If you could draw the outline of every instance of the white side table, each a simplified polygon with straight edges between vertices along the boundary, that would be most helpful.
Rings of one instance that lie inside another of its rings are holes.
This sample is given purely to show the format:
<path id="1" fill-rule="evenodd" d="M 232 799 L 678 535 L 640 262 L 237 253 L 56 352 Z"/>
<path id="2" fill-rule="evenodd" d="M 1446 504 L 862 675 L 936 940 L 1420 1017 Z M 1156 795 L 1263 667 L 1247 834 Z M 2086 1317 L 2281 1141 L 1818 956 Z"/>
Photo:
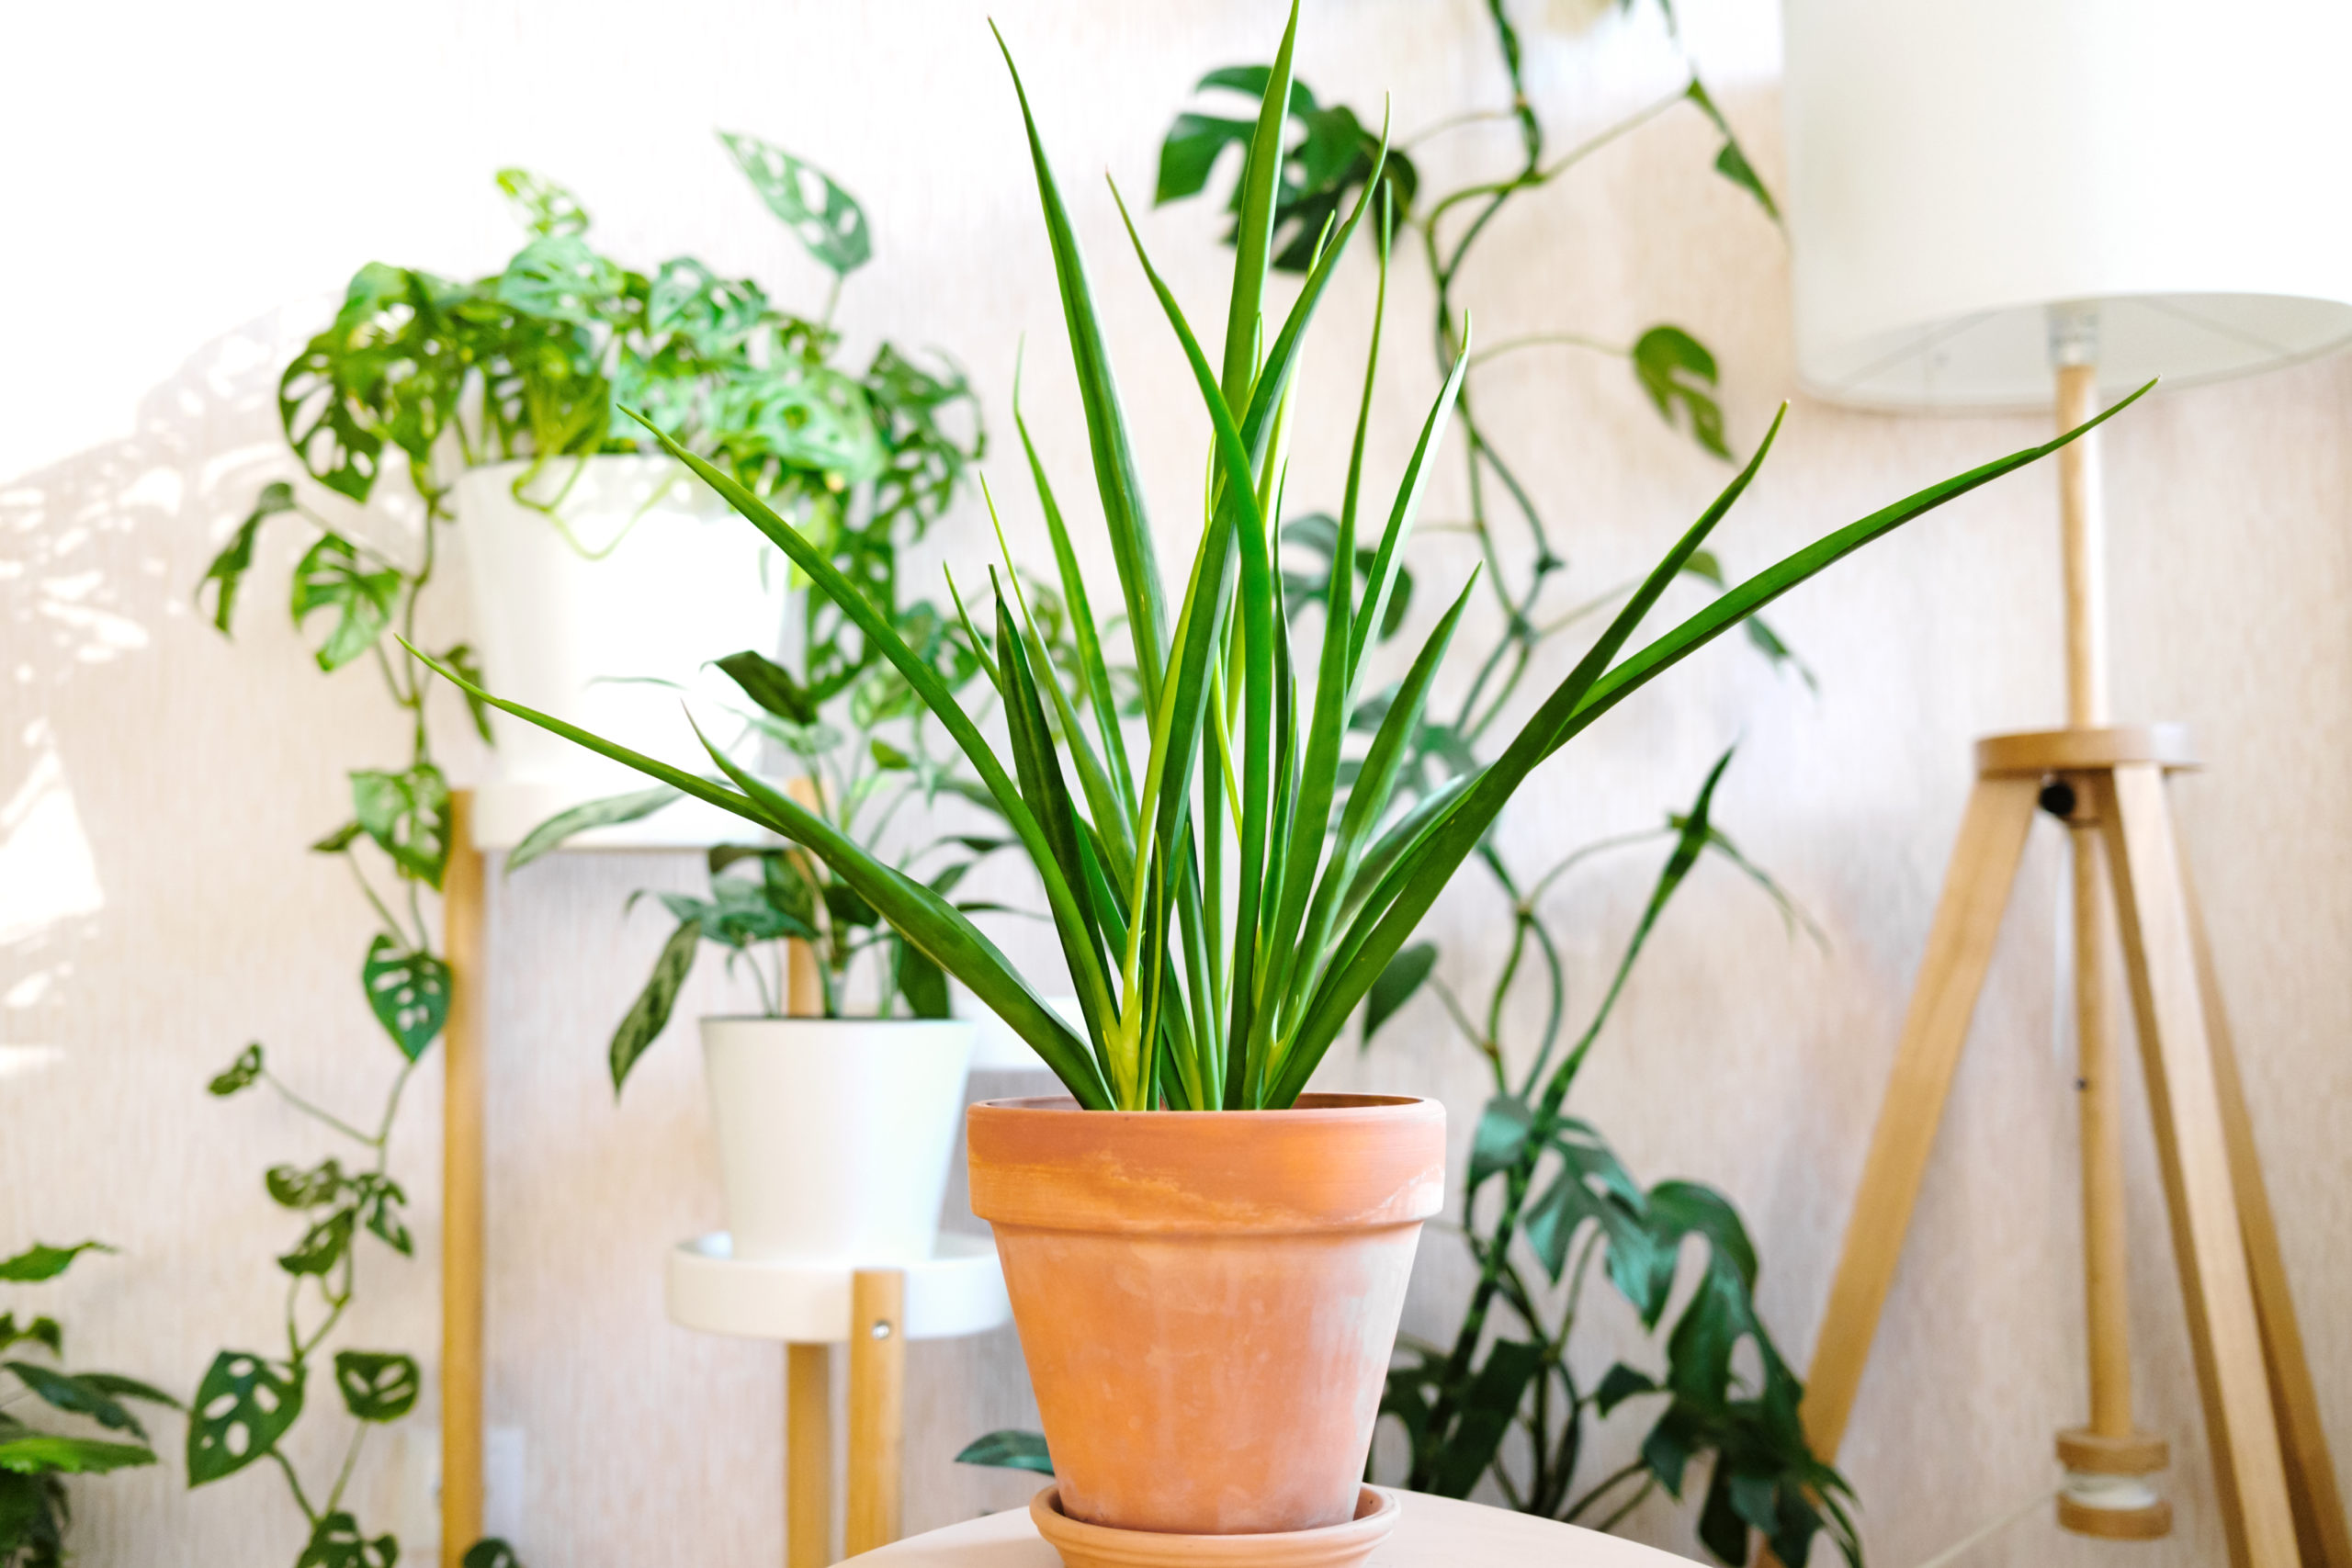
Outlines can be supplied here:
<path id="1" fill-rule="evenodd" d="M 1367 1568 L 1689 1568 L 1687 1560 L 1622 1539 L 1522 1514 L 1430 1495 L 1400 1492 L 1401 1514 L 1395 1532 L 1372 1553 Z M 1025 1507 L 948 1527 L 879 1549 L 855 1560 L 873 1568 L 1062 1568 L 1058 1554 L 1038 1536 Z"/>
<path id="2" fill-rule="evenodd" d="M 911 1266 L 860 1269 L 845 1262 L 737 1260 L 726 1233 L 714 1233 L 677 1244 L 667 1256 L 665 1305 L 672 1321 L 699 1331 L 784 1341 L 786 1346 L 786 1568 L 822 1568 L 829 1561 L 831 1509 L 831 1348 L 847 1342 L 850 1363 L 846 1545 L 853 1556 L 896 1540 L 900 1528 L 903 1452 L 904 1345 L 909 1338 L 961 1337 L 1009 1323 L 1011 1313 L 993 1242 L 986 1236 L 943 1232 L 933 1259 Z"/>

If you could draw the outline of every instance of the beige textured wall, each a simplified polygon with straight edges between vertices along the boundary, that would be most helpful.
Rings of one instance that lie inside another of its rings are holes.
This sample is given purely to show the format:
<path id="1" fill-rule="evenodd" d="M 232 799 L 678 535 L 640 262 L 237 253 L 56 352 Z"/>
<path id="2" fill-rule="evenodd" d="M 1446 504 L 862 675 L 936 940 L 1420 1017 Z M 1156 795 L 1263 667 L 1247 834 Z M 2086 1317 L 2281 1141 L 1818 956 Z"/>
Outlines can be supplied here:
<path id="1" fill-rule="evenodd" d="M 1012 105 L 977 5 L 700 4 L 673 8 L 427 0 L 379 16 L 291 7 L 19 17 L 0 209 L 7 213 L 0 514 L 0 1247 L 99 1234 L 125 1248 L 45 1293 L 70 1319 L 76 1357 L 187 1388 L 217 1345 L 270 1343 L 286 1227 L 258 1190 L 262 1166 L 325 1152 L 309 1128 L 262 1098 L 209 1103 L 202 1079 L 255 1036 L 305 1091 L 357 1114 L 395 1064 L 351 991 L 365 911 L 302 843 L 343 816 L 341 768 L 397 755 L 400 739 L 364 668 L 319 679 L 279 612 L 290 537 L 269 547 L 233 648 L 190 612 L 190 587 L 259 482 L 288 471 L 269 401 L 276 369 L 363 258 L 486 268 L 512 243 L 488 174 L 519 161 L 573 183 L 621 255 L 695 253 L 808 299 L 816 288 L 707 139 L 714 124 L 771 135 L 831 166 L 875 212 L 880 259 L 843 300 L 849 333 L 951 345 L 988 389 L 1001 491 L 1026 497 L 1003 446 L 1013 347 L 1031 334 L 1033 416 L 1069 489 L 1084 454 Z M 1764 1311 L 1792 1354 L 1808 1347 L 1966 782 L 1970 739 L 2058 715 L 2052 488 L 2029 472 L 1915 527 L 1794 598 L 1778 623 L 1822 677 L 1818 699 L 1735 647 L 1709 653 L 1543 775 L 1509 820 L 1524 862 L 1657 818 L 1736 739 L 1723 820 L 1826 927 L 1826 953 L 1784 941 L 1772 911 L 1720 865 L 1702 871 L 1666 924 L 1577 1097 L 1641 1174 L 1708 1179 L 1737 1199 L 1762 1248 Z M 2346 717 L 2352 717 L 2344 361 L 2145 405 L 2109 442 L 2120 710 L 2195 723 L 2215 764 L 2180 789 L 2328 1423 L 2352 1454 L 2352 1163 Z M 615 1109 L 602 1081 L 601 1042 L 650 961 L 655 921 L 619 914 L 629 888 L 689 881 L 681 858 L 567 859 L 492 888 L 491 1422 L 521 1434 L 525 1495 L 497 1504 L 536 1566 L 779 1559 L 780 1354 L 667 1326 L 659 1308 L 661 1249 L 718 1217 L 696 1055 L 681 1028 Z M 2082 1415 L 2071 1071 L 2055 1023 L 2056 833 L 2038 832 L 1846 1451 L 1874 1561 L 1902 1568 L 2052 1483 L 2049 1434 Z M 1706 164 L 1713 146 L 1687 116 L 1608 152 L 1574 187 L 1527 203 L 1488 248 L 1470 292 L 1484 334 L 1681 321 L 1721 354 L 1735 441 L 1751 442 L 1792 382 L 1781 240 Z M 1166 527 L 1183 515 L 1201 446 L 1171 344 L 1122 246 L 1097 170 L 1147 196 L 1157 134 L 1202 70 L 1263 55 L 1280 23 L 1264 0 L 1149 6 L 1011 0 L 1000 6 L 1080 216 Z M 1723 472 L 1661 428 L 1616 366 L 1533 354 L 1493 373 L 1484 401 L 1556 517 L 1586 589 L 1634 570 L 1705 502 Z M 1747 569 L 1892 495 L 2040 435 L 2036 422 L 1861 418 L 1799 400 L 1778 454 L 1723 544 Z M 1468 0 L 1308 5 L 1302 73 L 1325 96 L 1395 107 L 1408 130 L 1493 97 L 1498 76 Z M 2221 1546 L 2144 1117 L 2128 1139 L 2138 1371 L 2144 1424 L 2174 1439 L 2177 1535 L 2132 1558 L 2153 1568 L 2221 1562 Z M 173 1465 L 78 1488 L 84 1560 L 95 1565 L 290 1562 L 298 1520 L 268 1475 L 187 1494 Z M 1025 1483 L 947 1462 L 967 1437 L 1030 1414 L 1011 1333 L 912 1352 L 909 1521 L 925 1527 L 1019 1501 Z M 1677 84 L 1655 25 L 1618 23 L 1596 1 L 1527 7 L 1534 85 L 1564 139 Z M 438 1065 L 427 1065 L 401 1125 L 395 1166 L 418 1198 L 419 1262 L 368 1258 L 354 1343 L 435 1345 Z M 1780 171 L 1770 6 L 1684 5 L 1692 45 L 1770 178 Z M 1425 1000 L 1364 1060 L 1341 1051 L 1325 1079 L 1445 1095 L 1464 1134 L 1482 1074 Z M 1634 859 L 1575 883 L 1556 902 L 1589 998 L 1653 871 Z M 1404 282 L 1380 430 L 1386 483 L 1433 378 L 1419 352 L 1424 291 Z M 1212 214 L 1194 207 L 1146 218 L 1147 236 L 1188 302 L 1216 297 Z M 1492 899 L 1468 888 L 1440 907 L 1451 979 L 1481 983 Z M 1455 1242 L 1430 1235 L 1408 1328 L 1442 1334 L 1466 1270 Z M 2036 1517 L 1981 1553 L 1984 1564 L 2124 1562 Z M 372 1449 L 358 1483 L 373 1526 L 397 1526 L 418 1456 L 395 1439 Z M 1350 267 L 1310 377 L 1354 359 L 1370 279 Z M 1344 426 L 1319 413 L 1302 434 L 1304 495 L 1336 493 Z M 1505 151 L 1474 132 L 1427 150 L 1441 178 Z M 1651 1541 L 1695 1551 L 1686 1518 L 1655 1503 L 1633 1525 Z M 1467 561 L 1432 544 L 1418 558 L 1430 584 L 1455 581 Z M 1631 1339 L 1599 1308 L 1593 1371 Z M 967 507 L 945 552 L 981 549 Z M 1460 506 L 1451 471 L 1430 515 Z"/>

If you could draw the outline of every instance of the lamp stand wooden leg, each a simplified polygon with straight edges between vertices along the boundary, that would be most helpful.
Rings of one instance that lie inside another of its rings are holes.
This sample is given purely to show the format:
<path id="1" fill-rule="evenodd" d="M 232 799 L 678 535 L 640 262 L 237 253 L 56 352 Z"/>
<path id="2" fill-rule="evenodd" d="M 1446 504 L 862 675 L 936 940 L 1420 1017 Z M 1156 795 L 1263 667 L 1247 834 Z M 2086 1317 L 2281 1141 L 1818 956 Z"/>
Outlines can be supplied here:
<path id="1" fill-rule="evenodd" d="M 786 1568 L 825 1568 L 831 1562 L 832 1462 L 830 1345 L 793 1343 L 786 1345 Z"/>
<path id="2" fill-rule="evenodd" d="M 2304 1349 L 2240 1080 L 2233 1038 L 2220 995 L 2212 956 L 2186 854 L 2177 852 L 2211 1056 L 2220 1112 L 2261 1333 L 2272 1402 L 2279 1420 L 2288 1489 L 2304 1568 L 2352 1568 L 2352 1542 Z"/>
<path id="3" fill-rule="evenodd" d="M 451 795 L 448 859 L 444 876 L 444 943 L 449 972 L 449 1003 L 443 1041 L 445 1081 L 442 1282 L 440 1557 L 445 1568 L 460 1568 L 462 1555 L 481 1536 L 483 1515 L 484 1062 L 483 866 L 472 832 L 472 792 L 458 791 Z"/>
<path id="4" fill-rule="evenodd" d="M 904 1274 L 896 1269 L 859 1269 L 854 1276 L 850 1359 L 849 1469 L 846 1546 L 851 1557 L 895 1541 L 900 1534 L 904 1437 L 903 1410 L 905 1371 Z"/>
<path id="5" fill-rule="evenodd" d="M 2105 833 L 2181 1281 L 2216 1474 L 2216 1486 L 2233 1568 L 2294 1568 L 2298 1549 L 2233 1176 L 2188 912 L 2162 771 L 2151 762 L 2090 773 Z"/>
<path id="6" fill-rule="evenodd" d="M 1980 778 L 1970 798 L 1898 1044 L 1894 1068 L 1871 1142 L 1810 1368 L 1802 1413 L 1809 1444 L 1824 1460 L 1834 1458 L 1853 1404 L 1876 1326 L 1895 1270 L 1933 1140 L 1984 979 L 2037 804 L 2038 780 L 2016 777 Z"/>

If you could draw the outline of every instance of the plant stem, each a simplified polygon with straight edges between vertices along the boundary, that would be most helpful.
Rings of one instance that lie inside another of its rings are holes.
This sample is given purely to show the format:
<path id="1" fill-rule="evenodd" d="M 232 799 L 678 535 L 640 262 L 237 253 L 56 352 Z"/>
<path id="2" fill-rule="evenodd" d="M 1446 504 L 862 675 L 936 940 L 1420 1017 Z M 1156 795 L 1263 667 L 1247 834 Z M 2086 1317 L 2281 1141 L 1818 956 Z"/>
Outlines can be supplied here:
<path id="1" fill-rule="evenodd" d="M 281 1451 L 273 1447 L 269 1456 L 277 1461 L 284 1474 L 295 1501 L 314 1530 L 321 1518 L 319 1511 L 311 1507 L 293 1467 Z"/>
<path id="2" fill-rule="evenodd" d="M 305 1099 L 288 1087 L 282 1079 L 265 1066 L 260 1074 L 283 1099 L 299 1111 L 366 1146 L 378 1147 L 379 1141 Z"/>

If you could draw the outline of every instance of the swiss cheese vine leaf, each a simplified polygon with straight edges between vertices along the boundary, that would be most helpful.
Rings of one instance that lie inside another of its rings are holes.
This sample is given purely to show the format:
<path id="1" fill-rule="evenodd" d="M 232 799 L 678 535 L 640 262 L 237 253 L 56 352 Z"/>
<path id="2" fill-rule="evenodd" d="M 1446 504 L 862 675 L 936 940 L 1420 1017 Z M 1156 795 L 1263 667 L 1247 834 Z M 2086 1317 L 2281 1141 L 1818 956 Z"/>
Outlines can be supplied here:
<path id="1" fill-rule="evenodd" d="M 368 653 L 392 620 L 403 577 L 396 568 L 368 566 L 351 542 L 334 533 L 324 534 L 303 557 L 295 572 L 291 595 L 291 615 L 298 628 L 322 609 L 334 613 L 334 625 L 314 656 L 322 671 L 332 671 Z"/>
<path id="2" fill-rule="evenodd" d="M 778 147 L 745 134 L 720 132 L 719 138 L 769 209 L 788 227 L 811 256 L 839 276 L 844 276 L 869 260 L 873 251 L 865 216 L 856 200 L 820 170 Z"/>
<path id="3" fill-rule="evenodd" d="M 407 949 L 381 931 L 373 938 L 363 964 L 362 981 L 371 1010 L 403 1055 L 413 1062 L 420 1059 L 445 1027 L 449 1006 L 449 972 L 446 963 L 432 954 Z"/>
<path id="4" fill-rule="evenodd" d="M 225 1478 L 266 1455 L 302 1410 L 305 1376 L 302 1367 L 270 1361 L 255 1353 L 225 1350 L 219 1353 L 207 1371 L 192 1404 L 188 1424 L 186 1461 L 191 1487 Z"/>
<path id="5" fill-rule="evenodd" d="M 402 772 L 356 770 L 349 773 L 355 816 L 361 829 L 390 857 L 403 874 L 440 889 L 449 852 L 449 798 L 446 780 L 436 766 L 425 761 Z"/>
<path id="6" fill-rule="evenodd" d="M 395 1352 L 368 1352 L 348 1349 L 338 1352 L 334 1359 L 337 1385 L 347 1409 L 356 1419 L 383 1424 L 400 1419 L 414 1406 L 421 1391 L 421 1371 L 413 1357 Z"/>

